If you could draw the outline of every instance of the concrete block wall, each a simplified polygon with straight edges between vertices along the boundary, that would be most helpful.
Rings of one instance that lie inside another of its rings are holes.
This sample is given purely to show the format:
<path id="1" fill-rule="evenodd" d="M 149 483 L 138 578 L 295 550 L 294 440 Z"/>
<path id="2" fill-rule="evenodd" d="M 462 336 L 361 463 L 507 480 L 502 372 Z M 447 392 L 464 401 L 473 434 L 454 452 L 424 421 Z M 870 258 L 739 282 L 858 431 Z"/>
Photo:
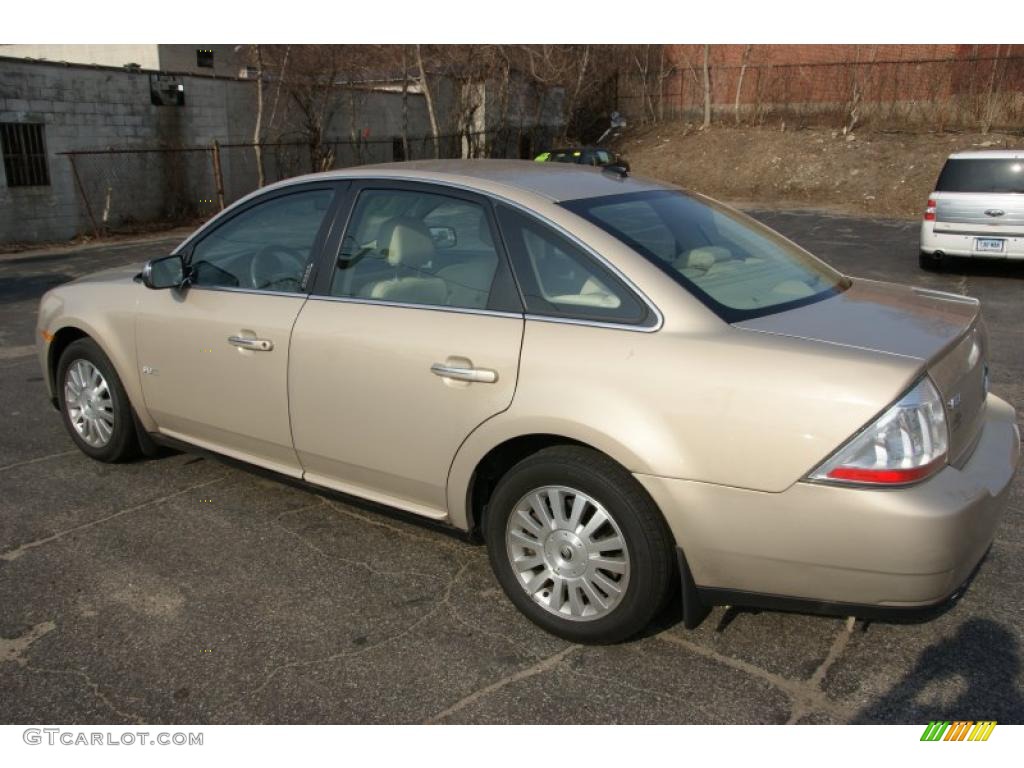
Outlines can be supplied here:
<path id="1" fill-rule="evenodd" d="M 10 188 L 0 167 L 0 242 L 35 242 L 67 239 L 92 230 L 86 199 L 94 219 L 109 226 L 213 213 L 216 197 L 210 152 L 159 152 L 77 155 L 75 161 L 85 194 L 80 193 L 66 151 L 203 147 L 217 140 L 223 144 L 252 142 L 256 111 L 256 81 L 199 75 L 173 75 L 186 89 L 183 106 L 158 106 L 151 103 L 151 77 L 162 73 L 101 66 L 0 58 L 0 121 L 43 123 L 50 186 Z M 354 134 L 371 141 L 357 152 L 339 145 L 336 166 L 392 160 L 391 139 L 402 135 L 402 93 L 362 89 L 357 92 L 340 91 L 326 135 L 345 142 Z M 230 202 L 255 189 L 257 181 L 255 154 L 251 148 L 226 148 L 221 155 L 226 200 Z M 264 150 L 268 181 L 309 171 L 309 151 L 302 145 Z M 282 92 L 274 126 L 264 117 L 264 136 L 267 141 L 301 142 L 304 134 L 300 112 Z M 430 132 L 424 96 L 412 92 L 407 100 L 409 137 L 423 137 Z M 438 85 L 439 121 L 447 127 L 450 85 Z M 271 100 L 276 92 L 270 85 L 265 99 Z"/>
<path id="2" fill-rule="evenodd" d="M 42 122 L 51 185 L 36 187 L 10 187 L 0 168 L 0 242 L 26 242 L 67 239 L 92 228 L 64 151 L 207 144 L 215 138 L 224 141 L 244 139 L 229 132 L 228 110 L 253 113 L 253 84 L 244 81 L 182 76 L 186 97 L 185 106 L 154 106 L 150 97 L 150 72 L 136 72 L 107 68 L 0 59 L 0 122 Z M 133 210 L 130 217 L 139 220 L 160 216 L 166 206 L 162 186 L 166 161 L 156 156 L 80 156 L 78 167 L 97 218 L 101 218 L 106 202 L 105 188 L 110 188 L 125 211 L 130 200 Z M 202 184 L 202 174 L 191 168 L 200 165 L 191 161 L 183 185 Z M 209 182 L 190 196 L 198 199 L 212 192 Z"/>

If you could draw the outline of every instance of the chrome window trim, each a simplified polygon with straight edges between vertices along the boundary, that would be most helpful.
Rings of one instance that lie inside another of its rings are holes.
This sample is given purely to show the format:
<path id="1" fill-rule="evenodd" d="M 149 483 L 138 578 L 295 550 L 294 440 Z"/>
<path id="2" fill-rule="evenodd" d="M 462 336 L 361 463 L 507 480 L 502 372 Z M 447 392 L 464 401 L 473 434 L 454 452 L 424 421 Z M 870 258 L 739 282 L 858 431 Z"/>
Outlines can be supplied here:
<path id="1" fill-rule="evenodd" d="M 631 290 L 653 314 L 655 322 L 649 326 L 540 315 L 495 312 L 489 310 L 408 304 L 361 299 L 354 297 L 335 297 L 317 294 L 287 294 L 279 292 L 222 287 L 206 289 L 242 292 L 305 296 L 311 300 L 320 299 L 353 303 L 376 304 L 416 309 L 431 309 L 466 313 L 516 317 L 538 321 L 588 326 L 653 334 L 664 326 L 664 317 L 657 305 L 619 268 L 566 228 L 535 210 L 500 194 L 462 183 L 410 175 L 366 175 L 346 174 L 320 179 L 301 177 L 283 182 L 278 186 L 256 191 L 244 197 L 223 211 L 193 233 L 175 249 L 172 255 L 180 252 L 228 211 L 258 197 L 287 187 L 324 181 L 373 182 L 405 182 L 456 189 L 482 196 L 493 202 L 498 201 L 536 219 L 568 239 L 609 270 Z"/>
<path id="2" fill-rule="evenodd" d="M 541 322 L 587 326 L 616 330 L 650 333 L 658 329 L 654 327 L 646 327 L 616 323 L 607 323 L 580 319 L 497 311 L 492 310 L 397 302 L 356 297 L 338 297 L 312 294 L 308 296 L 309 301 L 320 301 L 421 310 L 427 310 L 470 315 L 500 317 Z"/>
<path id="3" fill-rule="evenodd" d="M 658 324 L 650 326 L 633 325 L 622 323 L 606 322 L 574 318 L 529 314 L 525 314 L 524 318 L 529 321 L 544 322 L 572 325 L 588 326 L 612 330 L 646 333 L 653 333 L 661 329 L 662 325 L 661 316 L 657 314 Z"/>
<path id="4" fill-rule="evenodd" d="M 290 292 L 255 289 L 227 286 L 212 286 L 190 283 L 187 288 L 190 290 L 213 291 L 248 294 L 282 296 L 297 298 L 309 298 L 310 294 L 301 292 Z"/>
<path id="5" fill-rule="evenodd" d="M 323 301 L 364 305 L 392 307 L 407 309 L 428 310 L 462 314 L 502 317 L 522 320 L 525 316 L 521 313 L 507 312 L 492 310 L 440 305 L 416 304 L 358 297 L 338 296 L 331 296 L 311 294 L 308 298 L 312 301 Z"/>
<path id="6" fill-rule="evenodd" d="M 649 326 L 624 323 L 606 322 L 541 315 L 522 315 L 530 319 L 567 323 L 651 333 L 659 331 L 664 326 L 664 317 L 660 310 L 636 284 L 615 265 L 569 230 L 533 209 L 496 193 L 467 185 L 443 180 L 418 178 L 414 176 L 387 176 L 345 176 L 353 182 L 385 182 L 394 181 L 453 188 L 482 196 L 493 202 L 498 201 L 518 210 L 551 228 L 566 238 L 613 273 L 653 314 L 655 322 Z M 411 305 L 418 308 L 425 305 Z"/>

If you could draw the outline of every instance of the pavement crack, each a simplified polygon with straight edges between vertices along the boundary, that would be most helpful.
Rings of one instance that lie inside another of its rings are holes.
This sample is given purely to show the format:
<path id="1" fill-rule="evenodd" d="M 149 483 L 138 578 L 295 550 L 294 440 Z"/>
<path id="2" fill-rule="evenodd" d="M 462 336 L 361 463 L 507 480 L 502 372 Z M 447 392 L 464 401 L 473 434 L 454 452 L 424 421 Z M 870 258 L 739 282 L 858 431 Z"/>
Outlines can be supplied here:
<path id="1" fill-rule="evenodd" d="M 26 668 L 33 672 L 45 674 L 68 675 L 80 678 L 92 691 L 95 697 L 116 715 L 129 722 L 141 725 L 147 723 L 140 716 L 121 710 L 101 691 L 99 686 L 86 672 L 79 670 L 45 668 L 26 664 Z"/>
<path id="2" fill-rule="evenodd" d="M 80 453 L 77 449 L 73 449 L 43 456 L 6 465 L 0 467 L 0 472 L 54 459 Z"/>
<path id="3" fill-rule="evenodd" d="M 372 644 L 366 645 L 354 650 L 341 651 L 319 658 L 287 662 L 271 669 L 257 687 L 233 700 L 226 708 L 229 709 L 257 695 L 265 689 L 281 671 L 330 663 L 339 659 L 357 657 L 399 640 L 414 632 L 418 627 L 434 616 L 445 606 L 450 606 L 450 596 L 455 585 L 469 566 L 469 562 L 465 561 L 451 577 L 445 587 L 441 599 L 430 609 L 403 629 Z"/>
<path id="4" fill-rule="evenodd" d="M 802 683 L 804 697 L 800 700 L 795 700 L 793 709 L 786 724 L 795 724 L 806 714 L 813 709 L 815 704 L 823 699 L 827 702 L 829 710 L 835 710 L 837 706 L 829 699 L 821 687 L 824 680 L 829 670 L 842 654 L 850 641 L 855 624 L 855 618 L 851 616 L 847 620 L 833 642 L 825 658 L 808 680 Z"/>
<path id="5" fill-rule="evenodd" d="M 562 663 L 569 655 L 584 647 L 580 645 L 571 645 L 562 650 L 537 662 L 530 666 L 489 684 L 471 693 L 424 721 L 424 725 L 437 723 L 473 704 L 483 698 L 513 683 L 536 676 L 553 669 Z"/>
<path id="6" fill-rule="evenodd" d="M 56 628 L 56 624 L 52 621 L 46 621 L 33 626 L 23 634 L 14 638 L 8 638 L 0 637 L 0 662 L 14 662 L 24 666 L 28 663 L 23 655 L 33 643 Z"/>
<path id="7" fill-rule="evenodd" d="M 820 688 L 820 682 L 847 644 L 851 631 L 848 624 L 833 644 L 825 659 L 809 680 L 796 680 L 771 672 L 751 663 L 721 653 L 676 635 L 664 633 L 657 636 L 658 640 L 679 646 L 705 657 L 768 683 L 785 694 L 790 698 L 796 718 L 791 715 L 790 723 L 812 709 L 824 710 L 841 719 L 848 720 L 851 714 L 847 709 L 830 700 Z"/>
<path id="8" fill-rule="evenodd" d="M 461 549 L 460 545 L 454 542 L 445 540 L 442 536 L 430 536 L 406 529 L 390 523 L 385 520 L 362 514 L 345 506 L 339 504 L 330 499 L 325 498 L 325 501 L 332 509 L 371 525 L 389 530 L 399 535 L 423 541 L 428 541 L 433 544 L 451 549 Z"/>
<path id="9" fill-rule="evenodd" d="M 101 524 L 108 521 L 153 505 L 159 504 L 189 492 L 220 482 L 226 475 L 185 488 L 167 495 L 141 503 L 125 509 L 120 510 L 104 517 L 90 521 L 36 540 L 23 544 L 13 549 L 0 553 L 0 560 L 11 561 L 19 558 L 31 550 L 60 539 L 66 536 Z"/>
<path id="10" fill-rule="evenodd" d="M 294 513 L 322 506 L 322 502 L 319 502 L 283 512 L 272 519 L 274 525 L 297 539 L 305 545 L 328 559 L 354 567 L 361 568 L 373 575 L 385 578 L 400 576 L 417 576 L 425 579 L 434 580 L 438 579 L 438 574 L 431 574 L 420 571 L 410 570 L 392 570 L 384 571 L 376 569 L 366 561 L 354 560 L 325 550 L 300 533 L 287 527 L 280 522 L 281 518 Z"/>

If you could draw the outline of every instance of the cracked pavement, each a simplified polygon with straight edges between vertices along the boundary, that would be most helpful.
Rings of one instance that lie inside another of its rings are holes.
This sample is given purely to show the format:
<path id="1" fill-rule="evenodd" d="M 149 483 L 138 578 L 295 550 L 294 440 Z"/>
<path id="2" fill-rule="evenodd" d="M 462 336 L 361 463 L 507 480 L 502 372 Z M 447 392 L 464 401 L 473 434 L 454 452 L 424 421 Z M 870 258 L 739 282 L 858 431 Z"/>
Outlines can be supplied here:
<path id="1" fill-rule="evenodd" d="M 984 719 L 1024 723 L 1021 659 L 1024 479 L 1015 477 L 1009 511 L 990 554 L 964 598 L 950 610 L 924 623 L 887 623 L 717 608 L 697 631 L 684 630 L 674 604 L 641 638 L 613 647 L 577 647 L 541 632 L 510 606 L 490 573 L 484 549 L 432 528 L 288 485 L 210 459 L 180 454 L 118 466 L 98 465 L 76 451 L 47 402 L 32 347 L 37 298 L 49 287 L 78 275 L 166 253 L 181 237 L 150 239 L 0 256 L 0 610 L 0 722 L 7 723 L 466 723 L 765 723 L 926 722 L 931 719 Z M 982 298 L 992 341 L 992 389 L 1020 409 L 1024 408 L 1024 331 L 1019 311 L 1024 265 L 965 265 L 945 274 L 923 274 L 916 264 L 917 222 L 858 219 L 814 212 L 782 211 L 756 214 L 847 273 L 965 293 Z"/>

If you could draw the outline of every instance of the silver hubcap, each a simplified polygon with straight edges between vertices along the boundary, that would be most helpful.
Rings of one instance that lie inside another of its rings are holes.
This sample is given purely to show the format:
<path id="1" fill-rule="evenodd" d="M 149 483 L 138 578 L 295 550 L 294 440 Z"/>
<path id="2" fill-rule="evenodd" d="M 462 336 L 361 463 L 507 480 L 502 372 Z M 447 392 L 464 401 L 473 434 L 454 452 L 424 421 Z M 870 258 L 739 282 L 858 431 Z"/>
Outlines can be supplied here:
<path id="1" fill-rule="evenodd" d="M 64 386 L 65 406 L 71 423 L 78 434 L 88 445 L 98 448 L 105 446 L 112 437 L 115 421 L 112 401 L 108 383 L 98 369 L 89 360 L 77 359 L 68 367 L 65 377 Z"/>
<path id="2" fill-rule="evenodd" d="M 506 530 L 506 549 L 513 570 L 520 584 L 536 603 L 561 618 L 577 621 L 588 621 L 604 617 L 619 604 L 628 586 L 630 567 L 629 553 L 622 532 L 614 519 L 602 505 L 587 494 L 567 486 L 545 486 L 529 492 L 518 502 L 509 518 Z"/>

